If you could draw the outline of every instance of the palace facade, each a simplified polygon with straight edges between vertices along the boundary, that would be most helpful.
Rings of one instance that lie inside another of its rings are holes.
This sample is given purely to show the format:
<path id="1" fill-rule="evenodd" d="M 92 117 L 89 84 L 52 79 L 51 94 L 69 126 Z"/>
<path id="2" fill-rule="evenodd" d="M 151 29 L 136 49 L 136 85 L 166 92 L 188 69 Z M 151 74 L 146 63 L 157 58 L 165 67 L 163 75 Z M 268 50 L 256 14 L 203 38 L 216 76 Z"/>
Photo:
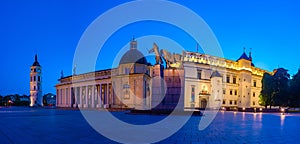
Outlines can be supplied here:
<path id="1" fill-rule="evenodd" d="M 117 68 L 103 70 L 87 73 L 69 76 L 60 78 L 56 88 L 57 97 L 56 104 L 57 107 L 102 108 L 130 108 L 143 110 L 150 109 L 174 109 L 176 106 L 183 109 L 194 108 L 218 108 L 222 107 L 227 108 L 241 109 L 252 108 L 262 108 L 259 104 L 259 97 L 261 89 L 261 82 L 263 74 L 268 71 L 255 67 L 252 61 L 251 53 L 248 55 L 244 52 L 238 60 L 234 61 L 203 54 L 192 52 L 182 52 L 182 54 L 178 54 L 175 61 L 175 55 L 172 59 L 166 55 L 162 56 L 166 63 L 169 63 L 165 66 L 159 62 L 154 65 L 150 64 L 141 52 L 137 48 L 137 40 L 132 40 L 130 44 L 130 48 L 122 57 Z"/>

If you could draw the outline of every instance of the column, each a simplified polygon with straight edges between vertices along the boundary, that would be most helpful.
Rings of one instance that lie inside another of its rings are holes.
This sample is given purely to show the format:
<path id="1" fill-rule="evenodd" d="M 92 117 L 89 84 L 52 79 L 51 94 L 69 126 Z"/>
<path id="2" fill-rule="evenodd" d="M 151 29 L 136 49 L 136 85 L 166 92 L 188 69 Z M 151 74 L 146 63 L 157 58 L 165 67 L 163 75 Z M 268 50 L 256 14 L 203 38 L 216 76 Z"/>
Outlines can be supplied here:
<path id="1" fill-rule="evenodd" d="M 81 103 L 83 103 L 82 98 L 82 90 L 83 88 L 82 87 L 78 87 L 79 89 L 79 103 L 78 107 L 81 108 L 83 104 Z"/>
<path id="2" fill-rule="evenodd" d="M 69 98 L 70 96 L 69 103 L 69 107 L 72 107 L 73 103 L 72 102 L 73 99 L 72 94 L 72 87 L 69 87 Z"/>
<path id="3" fill-rule="evenodd" d="M 66 105 L 66 95 L 65 90 L 66 92 L 65 88 L 63 88 L 61 94 L 62 92 L 62 103 L 61 103 L 64 108 L 64 105 Z"/>
<path id="4" fill-rule="evenodd" d="M 64 106 L 65 108 L 67 106 L 68 98 L 67 96 L 68 88 L 64 88 L 63 90 L 64 98 L 64 104 L 63 102 Z"/>
<path id="5" fill-rule="evenodd" d="M 102 107 L 102 83 L 101 85 L 100 83 L 98 92 L 99 94 L 98 98 L 99 106 L 100 107 Z"/>
<path id="6" fill-rule="evenodd" d="M 59 93 L 59 89 L 57 89 L 56 104 L 56 106 L 59 107 L 59 100 L 60 94 Z"/>
<path id="7" fill-rule="evenodd" d="M 112 83 L 110 84 L 111 86 L 111 103 L 113 106 L 114 102 L 114 91 Z"/>
<path id="8" fill-rule="evenodd" d="M 85 101 L 84 108 L 88 107 L 88 86 L 85 86 Z"/>
<path id="9" fill-rule="evenodd" d="M 91 91 L 92 97 L 91 108 L 94 108 L 94 103 L 95 89 L 95 85 L 92 85 L 92 87 Z"/>
<path id="10" fill-rule="evenodd" d="M 110 101 L 109 98 L 109 86 L 107 82 L 106 87 L 106 104 L 107 106 L 106 107 L 108 108 L 110 103 L 108 102 Z"/>
<path id="11" fill-rule="evenodd" d="M 78 97 L 77 92 L 77 87 L 75 87 L 73 88 L 74 98 L 74 102 L 73 107 L 75 108 L 78 102 L 77 95 Z"/>

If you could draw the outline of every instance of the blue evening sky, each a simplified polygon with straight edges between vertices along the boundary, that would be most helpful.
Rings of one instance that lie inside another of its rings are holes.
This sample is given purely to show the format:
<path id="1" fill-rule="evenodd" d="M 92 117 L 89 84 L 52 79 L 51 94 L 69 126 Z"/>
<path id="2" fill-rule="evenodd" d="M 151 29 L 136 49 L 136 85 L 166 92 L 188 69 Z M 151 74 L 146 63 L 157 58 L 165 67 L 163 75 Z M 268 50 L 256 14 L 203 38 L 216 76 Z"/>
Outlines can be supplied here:
<path id="1" fill-rule="evenodd" d="M 43 93 L 51 92 L 55 94 L 55 86 L 62 70 L 65 76 L 72 74 L 72 65 L 74 53 L 79 40 L 84 31 L 95 19 L 106 11 L 114 7 L 128 1 L 124 0 L 53 0 L 0 0 L 0 29 L 1 37 L 0 41 L 1 45 L 0 59 L 1 63 L 0 81 L 0 95 L 13 94 L 29 94 L 29 77 L 30 67 L 34 60 L 34 55 L 38 53 L 38 58 L 43 70 Z M 258 67 L 271 71 L 279 66 L 288 69 L 291 75 L 296 73 L 300 65 L 299 55 L 300 49 L 299 45 L 300 37 L 300 2 L 297 0 L 243 0 L 239 1 L 235 0 L 176 0 L 172 2 L 178 3 L 192 10 L 204 19 L 215 34 L 222 48 L 225 58 L 235 60 L 239 58 L 243 51 L 243 47 L 247 47 L 247 54 L 252 47 L 253 59 L 253 63 Z M 103 69 L 110 68 L 114 59 L 117 54 L 131 39 L 133 35 L 137 38 L 146 37 L 149 35 L 157 35 L 167 37 L 175 41 L 187 50 L 192 51 L 196 51 L 196 42 L 187 34 L 178 28 L 174 26 L 164 23 L 155 21 L 145 21 L 131 24 L 120 29 L 110 37 L 102 48 L 98 58 L 96 69 Z M 141 40 L 138 46 L 141 51 L 152 46 L 148 38 L 148 42 Z M 125 12 L 124 14 L 114 18 L 117 19 L 128 16 Z M 164 46 L 164 43 L 158 44 L 160 46 Z"/>

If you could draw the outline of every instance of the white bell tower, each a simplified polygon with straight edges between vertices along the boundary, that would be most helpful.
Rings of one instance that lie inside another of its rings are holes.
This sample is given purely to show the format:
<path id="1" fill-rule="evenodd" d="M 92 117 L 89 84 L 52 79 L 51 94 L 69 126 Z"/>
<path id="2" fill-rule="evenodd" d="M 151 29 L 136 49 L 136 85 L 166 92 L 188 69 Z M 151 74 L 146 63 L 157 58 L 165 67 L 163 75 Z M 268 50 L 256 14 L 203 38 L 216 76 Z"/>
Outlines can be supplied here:
<path id="1" fill-rule="evenodd" d="M 37 53 L 35 56 L 35 60 L 32 66 L 31 65 L 30 78 L 30 106 L 43 106 L 42 93 L 42 71 L 41 66 L 38 61 L 37 58 Z"/>

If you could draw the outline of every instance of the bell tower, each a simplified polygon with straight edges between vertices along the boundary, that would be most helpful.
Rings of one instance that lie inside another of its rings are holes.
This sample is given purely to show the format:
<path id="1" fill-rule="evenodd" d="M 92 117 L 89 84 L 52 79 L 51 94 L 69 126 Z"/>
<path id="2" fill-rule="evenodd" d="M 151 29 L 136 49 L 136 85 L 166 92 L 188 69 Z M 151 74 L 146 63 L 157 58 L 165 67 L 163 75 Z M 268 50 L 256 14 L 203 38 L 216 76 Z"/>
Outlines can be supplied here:
<path id="1" fill-rule="evenodd" d="M 42 99 L 42 71 L 41 66 L 38 61 L 37 54 L 35 56 L 35 60 L 31 67 L 30 68 L 30 105 L 31 107 L 36 106 L 43 106 Z"/>

